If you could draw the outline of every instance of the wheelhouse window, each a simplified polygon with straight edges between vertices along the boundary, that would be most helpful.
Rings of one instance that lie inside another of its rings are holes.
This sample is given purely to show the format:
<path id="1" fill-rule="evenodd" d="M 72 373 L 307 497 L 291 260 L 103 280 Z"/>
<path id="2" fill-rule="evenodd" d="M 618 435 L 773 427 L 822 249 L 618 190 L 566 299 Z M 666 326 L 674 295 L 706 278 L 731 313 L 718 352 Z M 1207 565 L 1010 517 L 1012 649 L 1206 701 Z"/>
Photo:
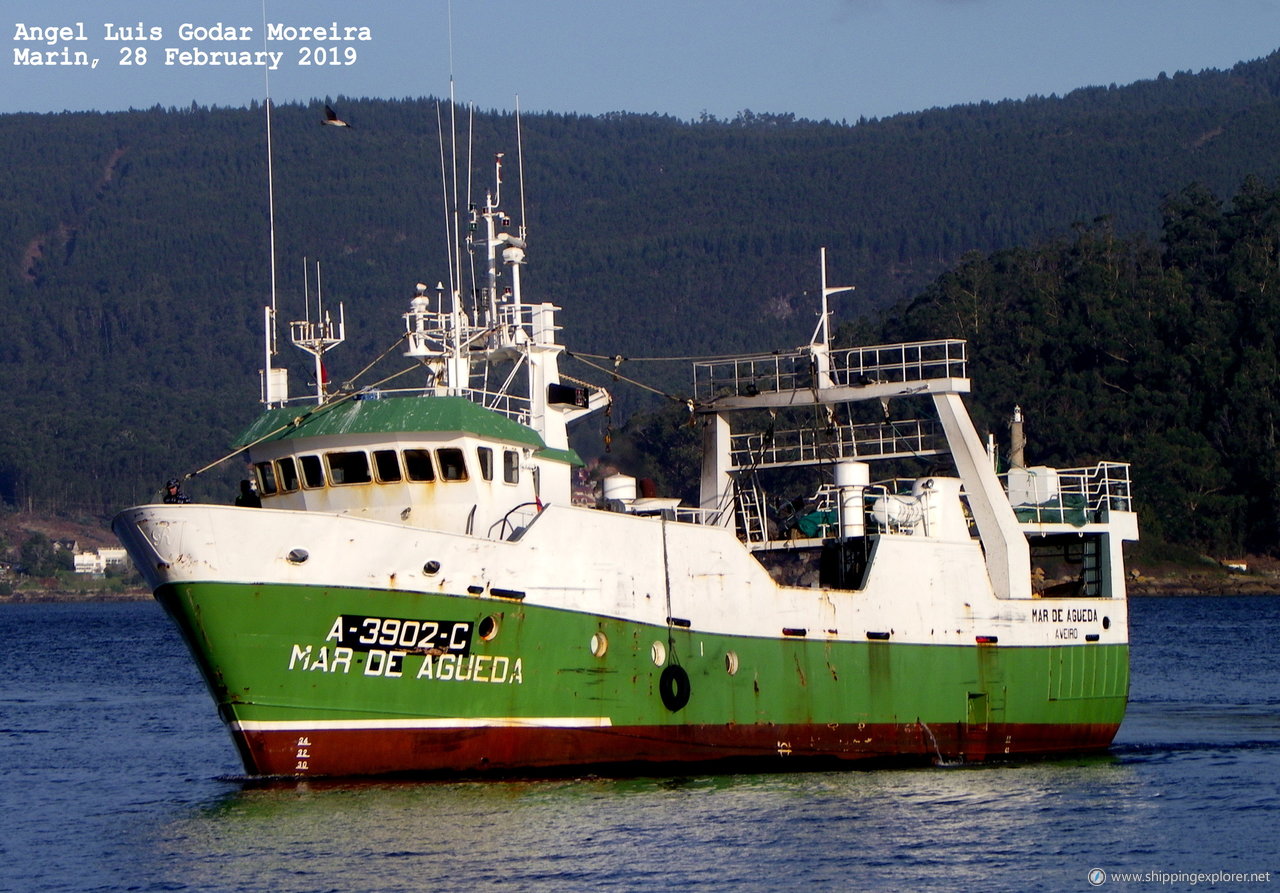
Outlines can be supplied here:
<path id="1" fill-rule="evenodd" d="M 503 469 L 504 481 L 509 484 L 515 484 L 519 482 L 519 464 L 520 454 L 516 451 L 507 449 L 504 453 L 504 462 Z"/>
<path id="2" fill-rule="evenodd" d="M 299 488 L 299 480 L 295 460 L 291 457 L 284 457 L 277 461 L 278 481 L 281 492 L 293 492 Z"/>
<path id="3" fill-rule="evenodd" d="M 420 482 L 429 482 L 435 480 L 434 466 L 431 459 L 430 450 L 424 449 L 404 449 L 403 456 L 405 473 L 409 481 Z"/>
<path id="4" fill-rule="evenodd" d="M 325 454 L 331 483 L 337 485 L 369 483 L 372 479 L 367 454 L 362 451 L 332 452 Z"/>
<path id="5" fill-rule="evenodd" d="M 478 447 L 477 451 L 482 478 L 486 481 L 493 481 L 493 450 L 488 447 Z"/>
<path id="6" fill-rule="evenodd" d="M 439 464 L 441 478 L 445 481 L 455 482 L 460 481 L 466 481 L 468 477 L 463 451 L 457 448 L 442 448 L 437 451 L 437 460 Z"/>
<path id="7" fill-rule="evenodd" d="M 307 488 L 319 488 L 325 486 L 325 478 L 320 458 L 315 455 L 305 455 L 298 458 L 302 472 L 303 485 Z"/>
<path id="8" fill-rule="evenodd" d="M 276 494 L 278 490 L 277 482 L 272 461 L 257 462 L 255 466 L 258 475 L 259 493 L 263 496 L 268 496 Z"/>
<path id="9" fill-rule="evenodd" d="M 376 450 L 373 453 L 374 466 L 377 480 L 382 483 L 400 482 L 402 477 L 397 451 L 390 449 Z"/>

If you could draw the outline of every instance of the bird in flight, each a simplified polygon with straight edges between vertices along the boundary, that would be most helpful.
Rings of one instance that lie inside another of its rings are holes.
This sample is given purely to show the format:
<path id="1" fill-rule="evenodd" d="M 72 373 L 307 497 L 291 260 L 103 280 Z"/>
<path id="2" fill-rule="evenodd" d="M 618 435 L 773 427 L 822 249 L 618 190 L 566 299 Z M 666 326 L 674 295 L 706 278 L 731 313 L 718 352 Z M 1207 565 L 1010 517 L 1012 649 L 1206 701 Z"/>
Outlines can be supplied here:
<path id="1" fill-rule="evenodd" d="M 332 107 L 327 104 L 325 106 L 325 120 L 320 123 L 323 125 L 330 125 L 340 127 L 350 127 L 351 125 L 340 119 Z"/>

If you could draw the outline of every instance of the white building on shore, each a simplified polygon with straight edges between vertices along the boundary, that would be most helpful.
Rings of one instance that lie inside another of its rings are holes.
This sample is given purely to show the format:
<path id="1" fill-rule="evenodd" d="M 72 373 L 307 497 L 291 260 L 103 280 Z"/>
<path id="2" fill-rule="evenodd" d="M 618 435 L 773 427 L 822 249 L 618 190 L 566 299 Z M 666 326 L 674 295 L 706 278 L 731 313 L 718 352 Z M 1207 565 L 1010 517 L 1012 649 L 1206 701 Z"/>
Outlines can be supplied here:
<path id="1" fill-rule="evenodd" d="M 122 548 L 109 548 L 105 547 L 92 551 L 79 551 L 74 556 L 74 569 L 76 573 L 98 575 L 103 575 L 109 567 L 127 567 L 128 560 L 126 551 Z"/>

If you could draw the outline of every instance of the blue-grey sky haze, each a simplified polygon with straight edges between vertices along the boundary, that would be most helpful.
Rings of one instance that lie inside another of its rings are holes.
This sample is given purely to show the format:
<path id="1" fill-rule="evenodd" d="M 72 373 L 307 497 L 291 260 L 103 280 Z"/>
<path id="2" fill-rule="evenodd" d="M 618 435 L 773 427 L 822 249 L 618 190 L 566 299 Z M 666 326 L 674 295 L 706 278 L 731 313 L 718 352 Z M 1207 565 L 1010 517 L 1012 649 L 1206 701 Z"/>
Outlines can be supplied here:
<path id="1" fill-rule="evenodd" d="M 1167 73 L 1227 68 L 1280 48 L 1280 0 L 736 0 L 555 0 L 499 3 L 492 0 L 265 0 L 266 21 L 295 27 L 315 25 L 368 30 L 369 40 L 264 40 L 264 0 L 61 0 L 40 4 L 2 0 L 7 38 L 0 112 L 123 109 L 199 105 L 243 106 L 269 92 L 276 103 L 342 96 L 392 98 L 447 95 L 452 73 L 458 100 L 484 109 L 520 107 L 526 111 L 662 113 L 689 121 L 705 113 L 727 119 L 744 110 L 840 121 L 977 102 L 1068 92 L 1079 87 L 1129 83 Z M 277 69 L 264 78 L 263 68 L 199 64 L 200 52 L 263 53 L 281 53 Z M 231 41 L 183 37 L 181 26 L 229 26 L 250 39 Z M 137 29 L 157 40 L 106 40 L 107 27 Z M 28 64 L 33 58 L 74 61 L 82 51 L 97 67 Z"/>

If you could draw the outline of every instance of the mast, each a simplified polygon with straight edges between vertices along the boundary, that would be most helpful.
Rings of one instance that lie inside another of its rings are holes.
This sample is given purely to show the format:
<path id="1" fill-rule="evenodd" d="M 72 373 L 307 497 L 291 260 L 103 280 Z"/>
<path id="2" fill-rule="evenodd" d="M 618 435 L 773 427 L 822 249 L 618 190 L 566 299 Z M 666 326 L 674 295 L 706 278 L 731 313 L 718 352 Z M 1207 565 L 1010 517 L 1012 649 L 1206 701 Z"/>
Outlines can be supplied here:
<path id="1" fill-rule="evenodd" d="M 1023 424 L 1023 417 L 1020 405 L 1016 405 L 1010 423 L 1010 466 L 1014 468 L 1025 468 L 1025 449 L 1026 439 Z"/>
<path id="2" fill-rule="evenodd" d="M 504 153 L 496 153 L 494 165 L 494 191 L 486 194 L 484 216 L 486 231 L 486 267 L 485 312 L 481 322 L 493 328 L 498 322 L 498 255 L 499 239 L 497 230 L 500 219 L 509 225 L 509 220 L 500 211 L 502 179 L 502 166 Z"/>
<path id="3" fill-rule="evenodd" d="M 820 257 L 821 305 L 819 322 L 811 339 L 810 352 L 814 359 L 816 373 L 820 388 L 832 385 L 830 377 L 830 319 L 829 298 L 834 295 L 855 290 L 855 286 L 833 287 L 828 285 L 827 273 L 826 250 L 825 246 L 820 248 Z"/>
<path id="4" fill-rule="evenodd" d="M 264 364 L 261 373 L 261 401 L 269 408 L 287 403 L 288 396 L 287 368 L 274 368 L 273 359 L 278 353 L 277 288 L 275 218 L 271 113 L 272 105 L 268 90 L 264 105 L 265 115 L 268 199 L 270 294 L 269 304 L 264 307 Z"/>
<path id="5" fill-rule="evenodd" d="M 309 295 L 306 302 L 306 319 L 299 321 L 291 321 L 290 326 L 291 342 L 297 347 L 311 354 L 314 359 L 315 389 L 315 403 L 324 403 L 328 395 L 328 375 L 322 359 L 325 353 L 345 340 L 345 317 L 344 306 L 340 301 L 338 319 L 335 323 L 328 311 L 324 310 L 320 278 L 320 266 L 317 261 L 317 320 L 311 320 Z"/>
<path id="6" fill-rule="evenodd" d="M 278 354 L 277 287 L 272 128 L 272 104 L 270 95 L 269 70 L 264 65 L 264 103 L 268 198 L 269 240 L 270 302 L 264 309 L 264 364 L 260 373 L 261 402 L 269 408 L 286 403 L 288 399 L 287 369 L 273 367 L 273 358 Z M 266 50 L 267 19 L 266 0 L 262 0 L 262 21 L 263 49 Z"/>

